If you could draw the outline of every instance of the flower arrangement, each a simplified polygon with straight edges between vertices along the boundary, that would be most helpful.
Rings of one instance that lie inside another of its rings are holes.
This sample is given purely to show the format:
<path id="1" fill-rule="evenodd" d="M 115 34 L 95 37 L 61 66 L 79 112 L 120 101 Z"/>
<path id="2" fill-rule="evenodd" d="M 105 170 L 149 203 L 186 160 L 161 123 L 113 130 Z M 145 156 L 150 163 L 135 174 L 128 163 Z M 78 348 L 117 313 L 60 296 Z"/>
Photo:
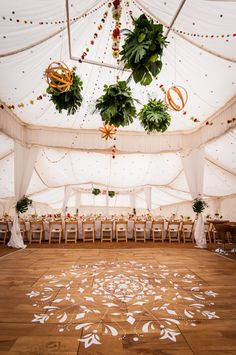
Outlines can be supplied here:
<path id="1" fill-rule="evenodd" d="M 115 196 L 115 191 L 108 191 L 108 195 L 111 199 L 112 198 Z"/>
<path id="2" fill-rule="evenodd" d="M 95 197 L 96 196 L 100 194 L 101 194 L 101 190 L 97 188 L 93 188 L 92 193 Z"/>
<path id="3" fill-rule="evenodd" d="M 134 31 L 126 30 L 123 31 L 126 37 L 124 44 L 120 53 L 122 57 L 121 58 L 125 64 L 125 69 L 131 69 L 132 71 L 133 78 L 136 83 L 140 82 L 141 85 L 149 85 L 152 81 L 152 77 L 156 78 L 162 68 L 162 63 L 161 59 L 163 50 L 167 45 L 166 39 L 163 35 L 163 24 L 154 24 L 153 20 L 149 20 L 143 13 L 137 20 L 133 20 L 134 24 Z"/>
<path id="4" fill-rule="evenodd" d="M 32 205 L 32 200 L 31 200 L 26 196 L 24 195 L 21 199 L 17 201 L 16 208 L 17 212 L 19 213 L 23 213 L 27 211 L 29 206 Z"/>
<path id="5" fill-rule="evenodd" d="M 82 81 L 75 72 L 72 68 L 71 75 L 72 79 L 72 83 L 68 91 L 62 92 L 49 85 L 46 91 L 49 96 L 50 96 L 50 100 L 54 103 L 56 110 L 58 110 L 60 114 L 63 110 L 67 110 L 68 115 L 76 113 L 77 109 L 81 106 L 82 102 L 82 97 L 81 92 L 83 88 L 83 83 Z"/>
<path id="6" fill-rule="evenodd" d="M 162 132 L 166 131 L 169 126 L 171 122 L 171 117 L 169 113 L 168 114 L 168 110 L 167 106 L 162 102 L 164 101 L 154 99 L 150 99 L 148 103 L 147 104 L 143 106 L 142 110 L 139 112 L 138 116 L 141 124 L 147 132 Z"/>
<path id="7" fill-rule="evenodd" d="M 124 126 L 128 125 L 133 122 L 133 120 L 136 114 L 136 109 L 134 105 L 134 100 L 132 97 L 131 89 L 127 85 L 126 81 L 118 81 L 116 84 L 108 86 L 109 85 L 104 85 L 104 92 L 106 93 L 96 100 L 96 110 L 100 112 L 101 117 L 105 124 L 114 125 L 115 127 Z"/>
<path id="8" fill-rule="evenodd" d="M 198 214 L 202 213 L 205 209 L 207 207 L 208 207 L 207 203 L 200 197 L 193 199 L 193 203 L 192 207 L 194 212 Z"/>

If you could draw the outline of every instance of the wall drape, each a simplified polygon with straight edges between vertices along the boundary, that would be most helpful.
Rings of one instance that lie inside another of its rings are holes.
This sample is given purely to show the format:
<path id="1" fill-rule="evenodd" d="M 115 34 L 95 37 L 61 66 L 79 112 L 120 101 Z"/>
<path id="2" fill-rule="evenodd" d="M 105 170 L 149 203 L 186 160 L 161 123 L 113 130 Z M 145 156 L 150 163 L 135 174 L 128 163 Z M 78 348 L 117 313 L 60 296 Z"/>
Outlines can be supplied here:
<path id="1" fill-rule="evenodd" d="M 203 194 L 204 174 L 204 148 L 195 150 L 190 153 L 186 153 L 182 159 L 185 175 L 189 188 L 189 190 L 193 199 L 197 198 Z M 204 229 L 204 218 L 202 213 L 197 215 L 197 220 L 194 232 L 194 236 L 196 241 L 197 246 L 200 248 L 206 248 L 206 239 Z"/>
<path id="2" fill-rule="evenodd" d="M 32 148 L 28 148 L 19 144 L 19 143 L 15 142 L 15 147 L 14 152 L 15 150 L 14 165 L 14 181 L 15 199 L 15 203 L 22 197 L 26 194 L 33 172 L 36 159 L 37 159 L 38 148 L 34 147 Z M 13 225 L 11 231 L 11 237 L 8 246 L 16 248 L 25 248 L 21 234 L 17 211 L 14 206 Z"/>

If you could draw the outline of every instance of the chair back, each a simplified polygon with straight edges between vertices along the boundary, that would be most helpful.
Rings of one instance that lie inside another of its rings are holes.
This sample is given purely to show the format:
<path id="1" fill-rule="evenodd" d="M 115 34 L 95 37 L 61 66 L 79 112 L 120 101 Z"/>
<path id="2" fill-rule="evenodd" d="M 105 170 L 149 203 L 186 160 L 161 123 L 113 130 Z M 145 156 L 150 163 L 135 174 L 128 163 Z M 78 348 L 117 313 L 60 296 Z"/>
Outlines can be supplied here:
<path id="1" fill-rule="evenodd" d="M 135 230 L 145 230 L 146 228 L 146 221 L 136 221 L 135 220 L 134 225 Z"/>
<path id="2" fill-rule="evenodd" d="M 108 231 L 113 229 L 113 221 L 111 220 L 107 220 L 109 219 L 101 221 L 101 229 L 104 231 L 108 230 L 106 231 Z"/>
<path id="3" fill-rule="evenodd" d="M 122 229 L 126 230 L 127 228 L 128 222 L 125 220 L 119 219 L 121 220 L 117 220 L 115 223 L 115 228 L 116 230 L 121 229 Z"/>
<path id="4" fill-rule="evenodd" d="M 57 232 L 62 230 L 62 221 L 51 221 L 49 224 L 50 228 L 49 226 L 50 231 L 57 231 Z"/>
<path id="5" fill-rule="evenodd" d="M 182 230 L 188 232 L 192 232 L 193 228 L 194 222 L 190 221 L 183 221 L 182 224 Z"/>
<path id="6" fill-rule="evenodd" d="M 30 229 L 33 231 L 42 231 L 44 230 L 44 226 L 42 221 L 30 221 Z"/>
<path id="7" fill-rule="evenodd" d="M 8 222 L 5 222 L 1 221 L 0 224 L 0 231 L 5 232 L 9 232 L 9 229 Z"/>
<path id="8" fill-rule="evenodd" d="M 180 222 L 174 222 L 170 221 L 169 220 L 167 229 L 173 231 L 179 231 L 180 227 Z"/>
<path id="9" fill-rule="evenodd" d="M 152 226 L 151 228 L 152 230 L 157 229 L 164 230 L 164 220 L 153 220 L 152 222 Z"/>
<path id="10" fill-rule="evenodd" d="M 66 221 L 65 224 L 65 230 L 71 232 L 77 232 L 78 230 L 78 222 L 76 221 Z"/>

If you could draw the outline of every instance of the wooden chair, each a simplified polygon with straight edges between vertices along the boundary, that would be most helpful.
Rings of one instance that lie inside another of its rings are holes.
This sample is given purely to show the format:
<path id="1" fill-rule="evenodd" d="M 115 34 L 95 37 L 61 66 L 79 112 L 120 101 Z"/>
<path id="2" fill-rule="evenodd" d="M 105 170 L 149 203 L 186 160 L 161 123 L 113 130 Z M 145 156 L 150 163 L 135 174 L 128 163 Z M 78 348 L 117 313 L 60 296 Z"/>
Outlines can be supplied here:
<path id="1" fill-rule="evenodd" d="M 9 229 L 8 222 L 2 222 L 4 221 L 0 222 L 0 243 L 6 244 L 6 241 L 10 234 Z"/>
<path id="2" fill-rule="evenodd" d="M 204 230 L 207 243 L 211 243 L 212 242 L 211 235 L 211 231 L 212 225 L 208 222 L 204 222 Z"/>
<path id="3" fill-rule="evenodd" d="M 164 220 L 154 220 L 153 222 L 152 220 L 151 233 L 151 238 L 153 242 L 164 242 L 165 234 L 164 224 Z"/>
<path id="4" fill-rule="evenodd" d="M 167 230 L 168 233 L 169 243 L 173 242 L 177 242 L 180 243 L 180 222 L 170 222 L 169 220 Z"/>
<path id="5" fill-rule="evenodd" d="M 190 221 L 183 221 L 182 224 L 181 229 L 181 233 L 183 240 L 184 243 L 186 243 L 186 241 L 192 242 L 193 244 L 194 240 L 193 235 L 193 230 L 194 222 Z"/>
<path id="6" fill-rule="evenodd" d="M 87 220 L 82 222 L 82 236 L 83 242 L 93 242 L 94 244 L 95 238 L 95 222 L 91 220 Z"/>
<path id="7" fill-rule="evenodd" d="M 142 242 L 146 242 L 146 221 L 135 221 L 134 224 L 134 238 L 135 242 L 141 241 Z"/>
<path id="8" fill-rule="evenodd" d="M 24 242 L 28 242 L 26 227 L 25 221 L 21 220 L 20 223 L 20 230 L 22 237 L 22 238 Z"/>
<path id="9" fill-rule="evenodd" d="M 30 234 L 29 243 L 31 244 L 33 242 L 39 242 L 37 243 L 41 244 L 43 236 L 44 230 L 43 222 L 41 221 L 31 221 L 30 224 L 30 231 L 29 236 Z"/>
<path id="10" fill-rule="evenodd" d="M 115 224 L 115 234 L 116 240 L 117 242 L 121 242 L 123 241 L 127 242 L 128 232 L 128 222 L 124 220 L 117 220 Z"/>
<path id="11" fill-rule="evenodd" d="M 51 244 L 53 242 L 59 242 L 57 243 L 61 244 L 62 234 L 63 229 L 62 228 L 62 221 L 51 221 L 49 225 L 49 244 Z"/>
<path id="12" fill-rule="evenodd" d="M 101 242 L 112 242 L 113 230 L 113 224 L 112 220 L 105 220 L 101 221 L 101 229 L 100 233 L 101 237 Z"/>
<path id="13" fill-rule="evenodd" d="M 77 243 L 78 235 L 78 222 L 76 221 L 66 221 L 65 224 L 65 242 L 67 245 L 67 242 L 72 242 Z"/>

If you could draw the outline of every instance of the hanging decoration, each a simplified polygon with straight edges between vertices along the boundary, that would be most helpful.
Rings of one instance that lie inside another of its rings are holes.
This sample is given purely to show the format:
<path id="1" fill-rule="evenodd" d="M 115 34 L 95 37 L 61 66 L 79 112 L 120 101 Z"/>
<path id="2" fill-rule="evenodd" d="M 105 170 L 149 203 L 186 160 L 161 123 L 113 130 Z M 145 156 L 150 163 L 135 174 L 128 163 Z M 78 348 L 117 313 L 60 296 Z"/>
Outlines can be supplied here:
<path id="1" fill-rule="evenodd" d="M 76 68 L 73 68 L 70 72 L 70 76 L 66 68 L 62 69 L 64 67 L 58 65 L 55 70 L 51 76 L 50 65 L 45 73 L 49 85 L 46 92 L 50 96 L 50 100 L 54 103 L 56 109 L 60 114 L 63 110 L 67 110 L 68 115 L 76 113 L 77 109 L 81 106 L 82 102 L 82 97 L 81 92 L 83 87 L 83 83 L 82 81 L 75 72 Z M 60 91 L 64 89 L 66 91 Z M 58 73 L 56 76 L 56 72 Z"/>
<path id="2" fill-rule="evenodd" d="M 169 109 L 173 110 L 174 111 L 182 111 L 185 106 L 187 102 L 188 98 L 188 94 L 186 90 L 186 89 L 181 86 L 171 86 L 167 91 L 165 97 L 165 102 Z"/>
<path id="3" fill-rule="evenodd" d="M 111 199 L 112 198 L 115 196 L 115 191 L 108 191 L 108 195 Z"/>
<path id="4" fill-rule="evenodd" d="M 116 153 L 116 145 L 113 145 L 112 148 L 112 159 L 115 159 Z"/>
<path id="5" fill-rule="evenodd" d="M 62 62 L 56 62 L 56 61 L 51 63 L 45 71 L 45 73 L 46 79 L 51 91 L 57 93 L 63 93 L 70 90 L 70 88 L 73 82 L 72 74 L 70 69 L 69 69 L 67 65 Z"/>
<path id="6" fill-rule="evenodd" d="M 114 139 L 114 137 L 117 131 L 117 129 L 114 125 L 104 124 L 103 127 L 100 127 L 99 130 L 101 133 L 101 137 L 106 139 L 107 140 L 109 139 L 107 138 Z"/>
<path id="7" fill-rule="evenodd" d="M 113 39 L 112 46 L 112 53 L 113 57 L 117 59 L 118 65 L 119 63 L 119 59 L 118 59 L 120 52 L 120 48 L 121 32 L 120 27 L 121 29 L 121 22 L 119 22 L 122 12 L 121 2 L 120 0 L 116 0 L 111 4 L 113 5 L 112 10 L 112 16 L 115 21 L 115 27 L 112 33 L 112 41 Z"/>
<path id="8" fill-rule="evenodd" d="M 140 83 L 142 85 L 149 85 L 152 81 L 152 77 L 156 78 L 162 68 L 162 63 L 161 59 L 163 50 L 167 45 L 166 39 L 163 34 L 163 25 L 159 24 L 154 24 L 153 20 L 147 18 L 143 13 L 137 20 L 133 20 L 134 26 L 134 31 L 127 30 L 123 30 L 126 37 L 124 44 L 120 53 L 126 69 L 131 69 L 133 78 L 136 83 Z"/>
<path id="9" fill-rule="evenodd" d="M 154 99 L 150 99 L 146 105 L 144 105 L 142 109 L 138 114 L 139 119 L 141 124 L 147 132 L 162 132 L 166 131 L 169 126 L 171 122 L 171 117 L 169 113 L 168 112 L 168 108 L 164 103 L 163 101 Z"/>
<path id="10" fill-rule="evenodd" d="M 101 18 L 100 22 L 97 27 L 98 31 L 101 31 L 108 15 L 108 11 L 107 10 L 103 13 L 102 20 Z M 89 46 L 87 46 L 85 50 L 82 53 L 79 60 L 79 63 L 83 63 L 82 62 L 86 57 L 88 54 L 90 50 Z M 93 46 L 95 43 L 95 41 L 98 37 L 98 32 L 94 32 L 92 39 L 90 40 L 90 44 Z M 111 3 L 109 1 L 108 6 L 108 8 L 111 7 Z"/>
<path id="11" fill-rule="evenodd" d="M 193 199 L 193 203 L 192 207 L 194 212 L 198 214 L 202 213 L 205 209 L 207 207 L 208 207 L 207 203 L 200 197 Z"/>
<path id="12" fill-rule="evenodd" d="M 93 188 L 92 193 L 93 195 L 97 196 L 97 195 L 101 194 L 101 190 L 97 188 Z"/>
<path id="13" fill-rule="evenodd" d="M 118 81 L 116 84 L 108 86 L 109 85 L 104 85 L 104 89 L 102 90 L 106 93 L 96 100 L 96 110 L 100 113 L 102 120 L 106 124 L 113 125 L 116 127 L 122 126 L 126 126 L 133 122 L 133 120 L 136 114 L 136 109 L 134 105 L 134 100 L 132 97 L 132 93 L 130 87 L 128 87 L 126 81 Z"/>
<path id="14" fill-rule="evenodd" d="M 19 213 L 23 213 L 27 211 L 29 206 L 33 205 L 32 204 L 32 200 L 31 200 L 26 196 L 24 195 L 21 199 L 17 201 L 16 208 L 17 212 Z"/>

